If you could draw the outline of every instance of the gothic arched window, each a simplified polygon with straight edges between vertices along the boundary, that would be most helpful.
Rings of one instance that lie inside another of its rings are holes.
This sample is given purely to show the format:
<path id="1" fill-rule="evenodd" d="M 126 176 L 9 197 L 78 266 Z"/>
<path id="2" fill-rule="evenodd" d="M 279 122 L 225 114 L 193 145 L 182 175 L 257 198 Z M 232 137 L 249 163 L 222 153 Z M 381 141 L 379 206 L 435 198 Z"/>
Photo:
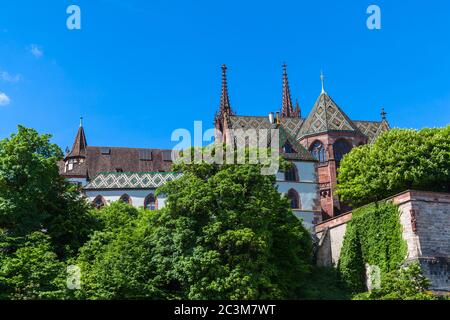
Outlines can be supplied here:
<path id="1" fill-rule="evenodd" d="M 285 180 L 286 181 L 291 181 L 295 182 L 299 180 L 298 179 L 297 169 L 294 163 L 292 163 L 290 167 L 284 172 Z"/>
<path id="2" fill-rule="evenodd" d="M 92 203 L 94 207 L 94 208 L 99 209 L 100 209 L 104 206 L 105 206 L 106 203 L 104 199 L 101 195 L 98 195 L 93 201 Z"/>
<path id="3" fill-rule="evenodd" d="M 149 194 L 145 199 L 144 204 L 144 209 L 149 210 L 157 210 L 157 202 L 153 194 Z"/>
<path id="4" fill-rule="evenodd" d="M 287 197 L 288 197 L 290 201 L 290 205 L 292 209 L 300 209 L 300 199 L 298 193 L 294 189 L 290 189 L 288 192 Z"/>
<path id="5" fill-rule="evenodd" d="M 121 196 L 119 200 L 120 201 L 131 205 L 132 204 L 130 196 L 127 194 L 125 194 Z"/>
<path id="6" fill-rule="evenodd" d="M 327 161 L 326 152 L 322 142 L 321 142 L 317 140 L 311 145 L 310 150 L 311 153 L 313 157 L 319 161 L 321 163 L 325 162 Z"/>
<path id="7" fill-rule="evenodd" d="M 333 145 L 334 157 L 337 163 L 338 163 L 343 159 L 344 155 L 350 152 L 352 148 L 352 146 L 347 140 L 343 139 L 338 139 Z"/>

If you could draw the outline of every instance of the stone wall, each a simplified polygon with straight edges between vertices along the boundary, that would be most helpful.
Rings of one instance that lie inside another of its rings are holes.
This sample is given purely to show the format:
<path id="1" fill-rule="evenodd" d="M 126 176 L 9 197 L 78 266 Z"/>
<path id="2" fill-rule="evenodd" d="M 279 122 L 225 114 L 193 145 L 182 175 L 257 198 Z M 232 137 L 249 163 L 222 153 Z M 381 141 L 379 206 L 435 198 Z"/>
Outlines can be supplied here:
<path id="1" fill-rule="evenodd" d="M 321 266 L 336 266 L 339 258 L 346 229 L 346 223 L 350 220 L 352 216 L 351 212 L 326 221 L 320 224 L 316 225 L 316 235 L 318 239 L 318 249 L 316 253 L 317 264 Z"/>
<path id="2" fill-rule="evenodd" d="M 424 275 L 432 281 L 432 289 L 436 291 L 450 291 L 450 194 L 434 193 L 428 192 L 409 191 L 393 198 L 393 202 L 398 205 L 401 213 L 400 219 L 403 227 L 403 236 L 408 245 L 408 253 L 406 259 L 407 263 L 418 261 L 421 265 Z"/>
<path id="3" fill-rule="evenodd" d="M 450 194 L 414 191 L 407 191 L 386 200 L 392 202 L 399 206 L 400 220 L 403 227 L 403 237 L 406 241 L 408 249 L 405 263 L 417 262 L 421 264 L 424 275 L 432 281 L 431 289 L 437 291 L 450 291 L 450 198 Z M 319 224 L 315 227 L 318 240 L 318 246 L 316 254 L 318 266 L 337 266 L 345 232 L 345 224 L 351 220 L 351 212 Z"/>

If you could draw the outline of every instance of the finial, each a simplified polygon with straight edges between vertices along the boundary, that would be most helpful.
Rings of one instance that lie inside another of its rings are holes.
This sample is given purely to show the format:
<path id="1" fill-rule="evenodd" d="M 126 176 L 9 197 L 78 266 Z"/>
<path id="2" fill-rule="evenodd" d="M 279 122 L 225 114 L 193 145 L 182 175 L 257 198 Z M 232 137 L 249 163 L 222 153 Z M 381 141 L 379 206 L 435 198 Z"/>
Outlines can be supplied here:
<path id="1" fill-rule="evenodd" d="M 295 116 L 298 116 L 296 117 L 301 118 L 301 111 L 299 103 L 297 98 L 296 97 L 295 112 Z"/>
<path id="2" fill-rule="evenodd" d="M 324 85 L 325 75 L 324 77 L 323 70 L 321 70 L 321 76 L 320 74 L 321 83 L 322 87 L 321 94 L 325 94 Z"/>
<path id="3" fill-rule="evenodd" d="M 80 127 L 84 126 L 83 125 L 83 117 L 80 117 Z"/>
<path id="4" fill-rule="evenodd" d="M 387 112 L 386 114 L 385 110 L 383 106 L 381 109 L 381 116 L 382 120 L 386 120 L 386 118 Z"/>

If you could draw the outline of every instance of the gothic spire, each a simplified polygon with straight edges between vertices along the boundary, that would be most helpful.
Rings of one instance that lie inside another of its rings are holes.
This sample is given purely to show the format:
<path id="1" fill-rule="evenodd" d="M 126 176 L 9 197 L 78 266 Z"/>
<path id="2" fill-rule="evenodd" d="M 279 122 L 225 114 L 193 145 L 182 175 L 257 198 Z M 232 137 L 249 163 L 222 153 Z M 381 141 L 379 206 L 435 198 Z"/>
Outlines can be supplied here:
<path id="1" fill-rule="evenodd" d="M 292 117 L 294 116 L 294 112 L 292 104 L 288 79 L 287 70 L 287 66 L 284 62 L 283 66 L 283 76 L 282 97 L 282 105 L 281 116 L 284 117 Z"/>
<path id="2" fill-rule="evenodd" d="M 299 104 L 298 99 L 296 99 L 296 103 L 294 111 L 295 117 L 301 118 L 301 110 Z"/>
<path id="3" fill-rule="evenodd" d="M 87 142 L 84 130 L 82 121 L 83 119 L 84 118 L 80 117 L 80 125 L 78 129 L 78 131 L 69 156 L 81 156 L 85 155 L 85 150 L 87 146 Z"/>
<path id="4" fill-rule="evenodd" d="M 222 88 L 220 104 L 220 108 L 219 113 L 223 115 L 224 114 L 232 115 L 233 113 L 231 109 L 228 92 L 227 77 L 226 72 L 227 68 L 225 64 L 223 64 L 221 68 L 222 68 Z"/>

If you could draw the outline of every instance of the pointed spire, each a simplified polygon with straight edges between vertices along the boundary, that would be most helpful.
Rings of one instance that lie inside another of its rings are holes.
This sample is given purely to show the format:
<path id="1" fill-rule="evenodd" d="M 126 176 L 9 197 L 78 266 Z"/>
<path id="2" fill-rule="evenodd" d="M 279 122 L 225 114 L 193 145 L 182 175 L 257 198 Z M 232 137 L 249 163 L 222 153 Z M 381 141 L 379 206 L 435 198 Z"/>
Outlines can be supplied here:
<path id="1" fill-rule="evenodd" d="M 291 99 L 290 90 L 288 79 L 287 70 L 287 66 L 284 62 L 283 66 L 283 77 L 282 98 L 282 107 L 281 116 L 284 117 L 292 117 L 294 116 L 294 112 Z"/>
<path id="2" fill-rule="evenodd" d="M 386 114 L 385 110 L 383 106 L 381 109 L 381 116 L 382 120 L 386 120 L 387 118 L 386 119 L 387 112 Z"/>
<path id="3" fill-rule="evenodd" d="M 296 101 L 295 109 L 294 113 L 296 117 L 301 118 L 301 111 L 298 100 L 297 98 Z"/>
<path id="4" fill-rule="evenodd" d="M 226 113 L 230 115 L 234 114 L 233 113 L 231 109 L 228 92 L 227 77 L 226 73 L 227 69 L 226 65 L 224 63 L 221 68 L 222 68 L 222 90 L 221 95 L 220 108 L 219 112 L 222 114 Z"/>
<path id="5" fill-rule="evenodd" d="M 322 89 L 321 90 L 321 94 L 326 94 L 324 87 L 324 83 L 325 77 L 322 70 L 321 69 L 321 74 L 320 76 Z"/>
<path id="6" fill-rule="evenodd" d="M 84 156 L 85 154 L 85 150 L 87 146 L 87 142 L 84 130 L 82 121 L 83 119 L 84 118 L 80 117 L 80 126 L 79 126 L 77 134 L 70 153 L 69 156 Z"/>

